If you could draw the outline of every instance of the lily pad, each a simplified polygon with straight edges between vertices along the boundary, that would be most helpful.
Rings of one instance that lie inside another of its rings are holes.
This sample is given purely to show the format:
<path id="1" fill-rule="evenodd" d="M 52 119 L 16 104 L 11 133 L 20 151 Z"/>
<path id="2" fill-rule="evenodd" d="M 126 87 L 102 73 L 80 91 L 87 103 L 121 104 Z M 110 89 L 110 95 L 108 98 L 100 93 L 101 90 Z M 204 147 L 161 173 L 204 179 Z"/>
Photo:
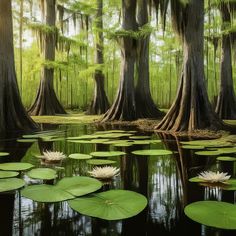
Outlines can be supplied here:
<path id="1" fill-rule="evenodd" d="M 118 220 L 128 218 L 136 215 L 142 211 L 146 207 L 147 203 L 146 197 L 138 193 L 132 191 L 124 190 L 109 190 L 109 191 L 93 194 L 92 195 L 71 200 L 69 202 L 70 207 L 76 211 L 82 214 L 107 220 Z"/>
<path id="2" fill-rule="evenodd" d="M 16 190 L 24 186 L 25 184 L 24 180 L 16 178 L 8 178 L 4 179 L 0 179 L 0 192 L 5 192 L 9 191 Z"/>
<path id="3" fill-rule="evenodd" d="M 199 151 L 194 153 L 197 155 L 204 156 L 217 156 L 221 154 L 219 151 Z"/>
<path id="4" fill-rule="evenodd" d="M 125 152 L 117 151 L 98 151 L 96 152 L 91 152 L 90 155 L 97 157 L 108 157 L 119 156 L 127 154 Z"/>
<path id="5" fill-rule="evenodd" d="M 80 196 L 88 194 L 94 192 L 99 189 L 101 188 L 102 184 L 101 182 L 93 178 L 82 176 L 76 176 L 72 177 L 66 177 L 62 179 L 58 182 L 56 186 L 61 189 L 77 197 Z"/>
<path id="6" fill-rule="evenodd" d="M 236 153 L 236 148 L 234 147 L 232 148 L 221 148 L 216 151 L 218 151 L 222 154 L 231 154 L 232 152 L 232 154 L 235 153 Z"/>
<path id="7" fill-rule="evenodd" d="M 206 148 L 204 146 L 196 145 L 183 145 L 182 148 L 183 149 L 199 150 Z"/>
<path id="8" fill-rule="evenodd" d="M 132 152 L 133 154 L 138 155 L 156 156 L 169 155 L 173 154 L 172 153 L 171 151 L 163 149 L 150 149 L 148 150 L 137 150 Z"/>
<path id="9" fill-rule="evenodd" d="M 128 147 L 133 145 L 133 143 L 127 142 L 122 142 L 115 144 L 112 146 L 119 147 Z"/>
<path id="10" fill-rule="evenodd" d="M 22 195 L 23 196 L 32 200 L 39 202 L 48 202 L 48 203 L 65 201 L 74 198 L 74 196 L 67 192 L 52 185 L 48 185 L 42 184 L 44 185 L 32 185 L 25 188 L 21 191 Z"/>
<path id="11" fill-rule="evenodd" d="M 194 221 L 198 222 L 198 223 L 213 227 L 224 229 L 236 229 L 236 205 L 225 202 L 213 201 L 199 201 L 190 204 L 185 207 L 184 211 L 187 216 Z"/>
<path id="12" fill-rule="evenodd" d="M 231 157 L 222 156 L 215 158 L 220 161 L 236 161 L 236 158 L 235 157 Z"/>
<path id="13" fill-rule="evenodd" d="M 94 139 L 90 140 L 90 143 L 101 144 L 105 143 L 110 140 L 108 139 Z"/>
<path id="14" fill-rule="evenodd" d="M 0 152 L 0 157 L 4 156 L 8 156 L 10 154 L 7 152 Z"/>
<path id="15" fill-rule="evenodd" d="M 87 163 L 93 165 L 107 165 L 116 163 L 116 161 L 110 160 L 96 159 L 91 159 L 93 160 L 88 160 Z"/>
<path id="16" fill-rule="evenodd" d="M 19 172 L 11 171 L 0 171 L 0 179 L 6 178 L 10 178 L 15 177 L 19 175 Z"/>
<path id="17" fill-rule="evenodd" d="M 70 154 L 69 157 L 69 158 L 79 160 L 83 160 L 90 159 L 93 157 L 91 155 L 79 153 L 72 153 L 74 154 Z"/>
<path id="18" fill-rule="evenodd" d="M 33 165 L 29 163 L 17 162 L 10 162 L 8 163 L 1 163 L 0 166 L 0 170 L 16 171 L 22 171 L 30 169 L 34 166 Z"/>
<path id="19" fill-rule="evenodd" d="M 48 180 L 55 179 L 57 176 L 57 172 L 55 170 L 48 168 L 37 168 L 30 170 L 27 174 L 30 178 L 37 179 Z"/>
<path id="20" fill-rule="evenodd" d="M 144 139 L 148 139 L 151 137 L 149 136 L 132 136 L 128 138 L 136 140 L 136 139 L 139 140 Z"/>
<path id="21" fill-rule="evenodd" d="M 26 143 L 32 143 L 38 141 L 38 139 L 17 139 L 17 142 Z"/>

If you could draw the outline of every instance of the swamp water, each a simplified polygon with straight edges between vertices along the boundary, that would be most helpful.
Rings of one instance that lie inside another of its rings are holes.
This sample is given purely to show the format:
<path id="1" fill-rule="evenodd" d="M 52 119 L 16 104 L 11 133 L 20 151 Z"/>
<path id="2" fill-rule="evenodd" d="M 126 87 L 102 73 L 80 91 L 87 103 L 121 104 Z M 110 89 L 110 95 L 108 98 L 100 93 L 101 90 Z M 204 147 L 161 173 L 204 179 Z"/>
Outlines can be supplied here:
<path id="1" fill-rule="evenodd" d="M 9 156 L 0 158 L 0 162 L 27 162 L 32 164 L 36 167 L 45 167 L 36 156 L 46 150 L 60 151 L 68 155 L 75 153 L 89 154 L 95 151 L 105 151 L 112 150 L 125 152 L 125 155 L 120 156 L 101 158 L 115 161 L 114 166 L 120 168 L 120 174 L 111 180 L 104 183 L 102 190 L 117 189 L 125 189 L 140 193 L 147 197 L 148 205 L 140 214 L 127 219 L 110 221 L 84 215 L 72 210 L 66 201 L 58 203 L 39 203 L 26 198 L 21 195 L 21 191 L 0 194 L 0 236 L 16 235 L 23 236 L 57 236 L 62 235 L 69 236 L 106 235 L 110 236 L 121 235 L 133 236 L 156 235 L 163 236 L 167 235 L 216 236 L 236 235 L 236 230 L 226 230 L 205 226 L 189 219 L 184 213 L 184 207 L 193 202 L 205 200 L 217 200 L 234 203 L 235 199 L 234 191 L 226 191 L 217 187 L 201 186 L 197 183 L 192 183 L 187 180 L 203 170 L 217 170 L 227 172 L 235 178 L 235 162 L 223 162 L 217 161 L 215 156 L 202 156 L 194 154 L 195 150 L 181 148 L 180 140 L 175 137 L 151 133 L 133 132 L 133 136 L 138 136 L 134 145 L 123 147 L 117 147 L 113 144 L 99 143 L 91 143 L 84 141 L 75 143 L 69 141 L 68 137 L 87 135 L 104 130 L 102 127 L 96 127 L 92 125 L 61 125 L 44 128 L 50 130 L 51 136 L 47 133 L 40 139 L 34 142 L 28 142 L 12 140 L 0 140 L 0 152 L 10 152 Z M 57 170 L 58 179 L 71 176 L 89 176 L 88 171 L 92 169 L 94 165 L 88 164 L 86 160 L 75 160 L 67 158 L 58 165 L 46 166 Z M 134 155 L 132 151 L 146 149 L 164 149 L 171 150 L 174 154 L 166 155 Z M 31 179 L 22 172 L 22 176 L 28 185 L 42 183 L 40 180 Z M 127 140 L 132 137 L 126 136 L 118 138 Z M 151 136 L 143 138 L 150 141 L 145 143 L 141 136 Z M 109 126 L 109 130 L 118 128 Z M 153 143 L 149 140 L 161 140 Z"/>

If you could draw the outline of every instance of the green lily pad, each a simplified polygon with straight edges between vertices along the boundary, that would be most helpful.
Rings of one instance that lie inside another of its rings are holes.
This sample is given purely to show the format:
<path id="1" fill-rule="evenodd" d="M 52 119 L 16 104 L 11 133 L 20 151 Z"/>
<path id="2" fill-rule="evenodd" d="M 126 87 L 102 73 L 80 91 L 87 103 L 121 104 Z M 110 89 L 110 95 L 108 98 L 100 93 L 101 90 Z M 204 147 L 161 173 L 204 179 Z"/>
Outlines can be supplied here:
<path id="1" fill-rule="evenodd" d="M 97 152 L 93 152 L 89 154 L 96 157 L 108 157 L 119 156 L 127 154 L 125 152 L 117 151 L 99 151 Z"/>
<path id="2" fill-rule="evenodd" d="M 235 157 L 231 157 L 222 156 L 215 158 L 220 161 L 236 161 L 236 158 Z"/>
<path id="3" fill-rule="evenodd" d="M 82 176 L 75 176 L 73 177 L 66 177 L 62 179 L 58 182 L 56 186 L 61 189 L 77 197 L 80 196 L 88 194 L 94 192 L 102 187 L 102 183 L 96 179 L 88 177 Z"/>
<path id="4" fill-rule="evenodd" d="M 182 149 L 189 149 L 196 150 L 200 150 L 206 148 L 204 146 L 196 145 L 184 145 L 183 144 Z"/>
<path id="5" fill-rule="evenodd" d="M 30 178 L 37 179 L 48 180 L 55 179 L 57 176 L 57 172 L 55 170 L 48 168 L 37 168 L 30 170 L 27 174 Z"/>
<path id="6" fill-rule="evenodd" d="M 0 157 L 7 156 L 10 154 L 7 152 L 0 152 Z"/>
<path id="7" fill-rule="evenodd" d="M 98 135 L 81 135 L 83 136 L 69 137 L 68 136 L 67 140 L 80 140 L 91 139 L 95 139 L 101 137 Z"/>
<path id="8" fill-rule="evenodd" d="M 136 215 L 142 211 L 146 207 L 147 203 L 146 197 L 138 193 L 132 191 L 124 190 L 109 190 L 109 191 L 93 194 L 92 195 L 71 200 L 69 202 L 70 207 L 76 211 L 82 214 L 107 220 L 116 220 L 125 219 Z"/>
<path id="9" fill-rule="evenodd" d="M 218 151 L 222 154 L 231 154 L 232 152 L 232 154 L 235 153 L 236 153 L 236 148 L 234 147 L 232 148 L 221 148 L 216 151 Z"/>
<path id="10" fill-rule="evenodd" d="M 116 163 L 116 161 L 110 160 L 96 159 L 91 159 L 93 160 L 88 160 L 87 163 L 93 165 L 107 165 Z"/>
<path id="11" fill-rule="evenodd" d="M 194 153 L 197 155 L 204 156 L 217 156 L 221 154 L 219 151 L 199 151 Z"/>
<path id="12" fill-rule="evenodd" d="M 26 143 L 32 143 L 38 141 L 38 139 L 17 139 L 17 142 Z"/>
<path id="13" fill-rule="evenodd" d="M 92 140 L 68 140 L 68 142 L 73 143 L 86 144 L 96 144 L 90 141 Z"/>
<path id="14" fill-rule="evenodd" d="M 75 154 L 71 154 L 70 153 L 69 158 L 79 160 L 83 160 L 90 159 L 93 157 L 91 155 L 79 153 L 73 153 Z"/>
<path id="15" fill-rule="evenodd" d="M 6 178 L 10 178 L 15 177 L 19 175 L 19 172 L 11 171 L 0 171 L 0 179 Z"/>
<path id="16" fill-rule="evenodd" d="M 33 185 L 26 187 L 21 191 L 22 195 L 23 196 L 32 200 L 39 202 L 43 202 L 48 203 L 65 201 L 74 198 L 74 196 L 67 192 L 52 185 L 48 185 L 42 184 L 44 185 Z"/>
<path id="17" fill-rule="evenodd" d="M 151 149 L 149 150 L 137 150 L 132 152 L 133 154 L 138 155 L 156 156 L 169 155 L 173 154 L 172 153 L 171 151 L 162 149 Z"/>
<path id="18" fill-rule="evenodd" d="M 193 177 L 189 179 L 190 182 L 194 182 L 198 183 L 203 182 L 207 182 L 202 179 L 196 176 L 197 177 Z"/>
<path id="19" fill-rule="evenodd" d="M 128 147 L 133 145 L 133 143 L 127 142 L 122 142 L 115 144 L 112 146 L 119 147 Z"/>
<path id="20" fill-rule="evenodd" d="M 194 221 L 195 221 L 201 224 L 213 227 L 224 229 L 236 229 L 236 205 L 225 202 L 213 201 L 199 201 L 190 204 L 185 207 L 184 211 L 187 216 Z"/>
<path id="21" fill-rule="evenodd" d="M 1 163 L 0 166 L 0 170 L 15 171 L 22 171 L 30 169 L 34 166 L 33 165 L 29 163 L 17 162 L 10 162 L 8 163 Z"/>
<path id="22" fill-rule="evenodd" d="M 9 191 L 16 190 L 24 186 L 25 184 L 24 180 L 16 178 L 7 178 L 3 179 L 0 179 L 0 192 L 5 192 Z"/>
<path id="23" fill-rule="evenodd" d="M 102 144 L 110 140 L 108 139 L 93 139 L 89 142 L 97 144 Z"/>
<path id="24" fill-rule="evenodd" d="M 144 139 L 148 139 L 151 137 L 149 136 L 132 136 L 128 138 L 136 140 L 137 138 L 137 140 Z"/>

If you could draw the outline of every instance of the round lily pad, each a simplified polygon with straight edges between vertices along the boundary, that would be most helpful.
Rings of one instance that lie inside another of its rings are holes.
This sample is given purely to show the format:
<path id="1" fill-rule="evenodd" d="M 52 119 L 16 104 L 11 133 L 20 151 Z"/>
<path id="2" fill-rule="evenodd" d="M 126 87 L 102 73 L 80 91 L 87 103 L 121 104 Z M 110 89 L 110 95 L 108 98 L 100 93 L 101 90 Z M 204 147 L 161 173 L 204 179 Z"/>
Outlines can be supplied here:
<path id="1" fill-rule="evenodd" d="M 67 192 L 52 185 L 48 185 L 42 184 L 44 185 L 32 185 L 25 188 L 21 191 L 22 195 L 23 196 L 32 200 L 39 202 L 59 202 L 68 200 L 74 198 L 74 196 Z"/>
<path id="2" fill-rule="evenodd" d="M 66 177 L 62 179 L 58 182 L 56 186 L 61 189 L 77 197 L 80 196 L 88 194 L 94 192 L 99 189 L 101 188 L 102 184 L 101 182 L 93 178 L 82 176 L 76 176 L 72 177 Z"/>
<path id="3" fill-rule="evenodd" d="M 189 149 L 196 150 L 200 150 L 206 148 L 204 146 L 196 145 L 184 145 L 183 144 L 182 149 Z"/>
<path id="4" fill-rule="evenodd" d="M 26 143 L 32 143 L 38 141 L 38 139 L 17 139 L 17 142 Z"/>
<path id="5" fill-rule="evenodd" d="M 15 177 L 19 175 L 19 172 L 11 171 L 0 171 L 0 179 L 6 178 L 10 178 Z"/>
<path id="6" fill-rule="evenodd" d="M 37 168 L 30 170 L 27 174 L 30 178 L 37 179 L 48 180 L 55 179 L 57 176 L 57 172 L 55 170 L 48 168 Z"/>
<path id="7" fill-rule="evenodd" d="M 236 158 L 235 157 L 231 157 L 222 156 L 215 158 L 220 161 L 236 161 Z"/>
<path id="8" fill-rule="evenodd" d="M 115 144 L 112 146 L 119 147 L 128 147 L 133 145 L 133 143 L 127 142 L 122 142 Z"/>
<path id="9" fill-rule="evenodd" d="M 146 197 L 138 193 L 132 191 L 124 190 L 109 190 L 109 191 L 93 194 L 89 196 L 85 197 L 81 197 L 70 201 L 69 202 L 70 207 L 76 211 L 82 214 L 107 220 L 118 220 L 128 218 L 136 215 L 142 211 L 146 207 L 147 203 Z"/>
<path id="10" fill-rule="evenodd" d="M 4 156 L 8 156 L 10 154 L 7 152 L 0 152 L 0 157 Z"/>
<path id="11" fill-rule="evenodd" d="M 236 229 L 236 205 L 225 202 L 213 201 L 199 201 L 190 204 L 185 207 L 184 211 L 187 216 L 194 221 L 198 222 L 198 223 L 213 227 L 224 229 Z"/>
<path id="12" fill-rule="evenodd" d="M 69 157 L 69 158 L 79 160 L 83 160 L 90 159 L 93 157 L 91 155 L 79 153 L 72 153 L 74 154 L 70 154 Z"/>
<path id="13" fill-rule="evenodd" d="M 18 171 L 22 171 L 30 169 L 34 166 L 33 165 L 29 163 L 17 162 L 10 162 L 8 163 L 4 163 L 0 164 L 0 170 Z"/>
<path id="14" fill-rule="evenodd" d="M 233 148 L 221 148 L 216 151 L 218 151 L 222 154 L 227 154 L 236 153 L 236 148 L 235 147 Z"/>
<path id="15" fill-rule="evenodd" d="M 151 137 L 149 136 L 132 136 L 128 138 L 133 139 L 137 140 L 135 139 L 139 140 L 144 139 L 148 139 Z"/>
<path id="16" fill-rule="evenodd" d="M 90 140 L 90 143 L 101 144 L 105 143 L 110 140 L 108 139 L 94 139 Z"/>
<path id="17" fill-rule="evenodd" d="M 156 156 L 160 155 L 160 156 L 164 155 L 168 155 L 172 154 L 172 152 L 168 150 L 160 149 L 151 149 L 149 150 L 137 150 L 132 152 L 133 154 L 138 155 L 139 155 Z"/>
<path id="18" fill-rule="evenodd" d="M 93 160 L 88 160 L 87 163 L 93 165 L 107 165 L 116 163 L 116 161 L 110 160 L 95 159 L 91 159 Z"/>
<path id="19" fill-rule="evenodd" d="M 221 154 L 219 151 L 199 151 L 194 153 L 197 155 L 204 156 L 217 156 Z"/>
<path id="20" fill-rule="evenodd" d="M 5 192 L 9 191 L 16 190 L 24 186 L 25 184 L 24 180 L 16 178 L 7 178 L 3 179 L 0 179 L 0 192 Z"/>
<path id="21" fill-rule="evenodd" d="M 107 157 L 118 156 L 125 155 L 125 152 L 117 151 L 100 151 L 96 152 L 93 152 L 89 154 L 96 157 Z"/>

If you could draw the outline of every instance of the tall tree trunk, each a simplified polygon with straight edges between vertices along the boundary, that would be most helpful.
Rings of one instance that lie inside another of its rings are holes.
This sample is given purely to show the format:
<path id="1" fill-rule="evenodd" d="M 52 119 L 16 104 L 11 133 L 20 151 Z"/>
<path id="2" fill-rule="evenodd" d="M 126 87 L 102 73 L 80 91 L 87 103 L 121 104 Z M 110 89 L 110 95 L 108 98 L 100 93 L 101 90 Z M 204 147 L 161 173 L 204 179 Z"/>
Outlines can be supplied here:
<path id="1" fill-rule="evenodd" d="M 137 41 L 131 36 L 124 36 L 120 38 L 121 52 L 122 59 L 121 64 L 121 73 L 119 87 L 117 95 L 111 107 L 105 114 L 102 121 L 115 120 L 133 120 L 137 118 L 136 109 L 135 99 L 134 78 L 134 69 L 136 54 L 136 47 Z M 123 30 L 129 30 L 133 31 L 137 30 L 137 26 L 135 14 L 136 10 L 136 0 L 122 0 L 122 10 L 123 16 L 122 14 L 123 21 L 122 26 Z"/>
<path id="2" fill-rule="evenodd" d="M 95 72 L 94 78 L 95 80 L 94 97 L 90 107 L 88 111 L 88 114 L 102 114 L 106 112 L 109 108 L 109 104 L 107 96 L 104 87 L 104 83 L 105 77 L 101 69 L 97 69 Z M 96 41 L 96 57 L 95 62 L 98 66 L 104 63 L 103 52 L 103 31 L 102 33 L 103 27 L 103 0 L 97 0 L 97 12 L 95 21 L 95 25 L 97 30 Z"/>
<path id="3" fill-rule="evenodd" d="M 232 73 L 232 66 L 231 45 L 230 38 L 229 34 L 223 34 L 222 37 L 222 52 L 220 74 L 220 89 L 217 101 L 216 110 L 215 110 L 221 119 L 236 119 L 236 99 L 234 91 Z M 221 3 L 220 8 L 223 23 L 223 27 L 222 28 L 224 29 L 226 24 L 230 24 L 231 19 L 230 18 L 230 14 L 227 3 Z"/>
<path id="4" fill-rule="evenodd" d="M 181 131 L 190 131 L 198 129 L 219 129 L 223 127 L 223 123 L 222 122 L 213 110 L 210 104 L 204 82 L 203 44 L 204 2 L 204 0 L 189 0 L 184 8 L 182 30 L 179 31 L 180 35 L 183 39 L 184 47 L 184 57 L 182 74 L 180 80 L 177 96 L 169 111 L 163 119 L 157 126 L 156 129 L 162 130 Z M 172 3 L 176 4 L 176 1 L 172 0 Z"/>
<path id="5" fill-rule="evenodd" d="M 41 79 L 39 87 L 36 98 L 33 104 L 29 110 L 30 115 L 54 115 L 58 113 L 60 114 L 64 114 L 66 113 L 64 109 L 58 100 L 55 93 L 53 85 L 54 72 L 54 68 L 49 68 L 44 65 L 41 71 Z M 43 57 L 46 62 L 55 61 L 55 54 L 56 32 L 51 31 L 53 32 L 48 32 L 43 35 Z M 56 31 L 55 25 L 56 15 L 56 10 L 55 8 L 56 0 L 43 0 L 45 4 L 45 14 L 43 14 L 45 19 L 45 23 L 49 26 L 53 28 L 54 27 Z"/>
<path id="6" fill-rule="evenodd" d="M 24 11 L 23 10 L 24 0 L 20 0 L 20 21 L 19 25 L 20 23 L 19 30 L 19 54 L 20 70 L 20 93 L 22 97 L 22 89 L 23 83 L 22 85 L 23 79 L 23 65 L 22 60 L 23 62 L 22 58 L 23 59 L 22 55 L 23 51 L 23 15 Z"/>
<path id="7" fill-rule="evenodd" d="M 146 35 L 148 36 L 143 37 L 138 40 L 137 57 L 138 58 L 137 63 L 138 78 L 136 87 L 135 92 L 136 105 L 137 115 L 138 118 L 159 118 L 163 116 L 163 114 L 156 106 L 152 98 L 150 90 L 149 73 L 149 49 L 150 35 Z M 140 28 L 141 27 L 148 23 L 148 0 L 137 0 L 137 22 Z"/>
<path id="8" fill-rule="evenodd" d="M 22 104 L 17 83 L 16 76 L 14 59 L 13 38 L 12 12 L 11 4 L 11 0 L 1 0 L 0 3 L 0 136 L 4 136 L 8 134 L 8 132 L 15 131 L 20 131 L 36 129 L 37 125 L 33 122 L 26 112 Z"/>

